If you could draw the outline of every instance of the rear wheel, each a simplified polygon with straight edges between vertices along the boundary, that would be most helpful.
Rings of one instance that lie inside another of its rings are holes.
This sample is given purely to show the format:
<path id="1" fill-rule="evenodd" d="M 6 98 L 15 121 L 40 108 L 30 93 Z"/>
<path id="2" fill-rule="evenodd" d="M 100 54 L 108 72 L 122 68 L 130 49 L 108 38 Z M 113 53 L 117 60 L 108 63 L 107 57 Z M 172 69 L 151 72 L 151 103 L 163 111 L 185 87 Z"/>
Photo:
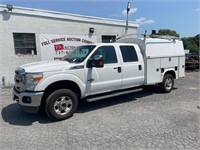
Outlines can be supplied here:
<path id="1" fill-rule="evenodd" d="M 46 113 L 52 120 L 57 121 L 66 119 L 72 116 L 75 111 L 76 111 L 78 104 L 78 100 L 75 94 L 75 93 L 70 90 L 66 89 L 61 89 L 54 91 L 47 99 L 45 103 L 45 111 Z"/>
<path id="2" fill-rule="evenodd" d="M 161 92 L 166 93 L 170 93 L 172 90 L 174 86 L 174 80 L 172 76 L 173 75 L 168 74 L 164 76 L 163 82 L 159 84 L 159 89 L 160 87 Z"/>

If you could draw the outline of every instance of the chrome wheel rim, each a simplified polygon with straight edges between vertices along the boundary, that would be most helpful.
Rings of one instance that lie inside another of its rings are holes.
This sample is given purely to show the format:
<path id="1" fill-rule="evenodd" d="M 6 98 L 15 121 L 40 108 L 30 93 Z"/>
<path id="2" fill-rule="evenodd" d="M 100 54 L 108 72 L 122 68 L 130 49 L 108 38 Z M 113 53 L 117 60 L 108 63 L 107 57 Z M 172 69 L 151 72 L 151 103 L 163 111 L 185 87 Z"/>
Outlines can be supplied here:
<path id="1" fill-rule="evenodd" d="M 72 99 L 70 97 L 66 96 L 61 96 L 63 97 L 60 97 L 55 101 L 54 106 L 54 111 L 59 115 L 65 115 L 70 112 L 73 106 Z"/>
<path id="2" fill-rule="evenodd" d="M 173 84 L 173 82 L 171 78 L 167 78 L 165 83 L 165 87 L 168 91 L 169 90 L 172 88 Z"/>

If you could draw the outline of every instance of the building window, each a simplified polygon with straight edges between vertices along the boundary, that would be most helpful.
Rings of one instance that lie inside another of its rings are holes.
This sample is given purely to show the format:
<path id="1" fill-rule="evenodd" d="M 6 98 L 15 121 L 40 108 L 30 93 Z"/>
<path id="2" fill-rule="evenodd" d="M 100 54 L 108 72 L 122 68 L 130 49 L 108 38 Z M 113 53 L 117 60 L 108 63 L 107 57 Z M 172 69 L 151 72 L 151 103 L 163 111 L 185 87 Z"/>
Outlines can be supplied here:
<path id="1" fill-rule="evenodd" d="M 18 55 L 35 55 L 37 54 L 36 49 L 36 47 L 35 34 L 29 33 L 13 33 L 14 42 L 15 54 Z"/>
<path id="2" fill-rule="evenodd" d="M 111 43 L 116 41 L 116 36 L 114 35 L 102 35 L 102 43 Z"/>
<path id="3" fill-rule="evenodd" d="M 123 62 L 137 62 L 138 60 L 138 58 L 134 47 L 132 46 L 120 46 L 121 54 L 122 52 Z"/>

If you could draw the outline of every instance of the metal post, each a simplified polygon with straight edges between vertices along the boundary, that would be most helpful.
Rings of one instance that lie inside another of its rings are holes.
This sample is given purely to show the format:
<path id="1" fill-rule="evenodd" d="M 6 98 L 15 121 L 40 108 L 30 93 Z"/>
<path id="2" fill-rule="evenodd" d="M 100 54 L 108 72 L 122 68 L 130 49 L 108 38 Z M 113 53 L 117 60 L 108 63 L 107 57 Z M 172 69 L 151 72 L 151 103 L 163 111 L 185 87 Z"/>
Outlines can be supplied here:
<path id="1" fill-rule="evenodd" d="M 127 10 L 127 14 L 126 27 L 126 34 L 128 31 L 128 12 Z"/>
<path id="2" fill-rule="evenodd" d="M 5 76 L 3 76 L 2 79 L 2 86 L 5 86 Z"/>
<path id="3" fill-rule="evenodd" d="M 128 33 L 128 18 L 129 12 L 131 8 L 131 2 L 128 2 L 127 7 L 127 15 L 126 24 L 126 28 L 125 33 Z"/>

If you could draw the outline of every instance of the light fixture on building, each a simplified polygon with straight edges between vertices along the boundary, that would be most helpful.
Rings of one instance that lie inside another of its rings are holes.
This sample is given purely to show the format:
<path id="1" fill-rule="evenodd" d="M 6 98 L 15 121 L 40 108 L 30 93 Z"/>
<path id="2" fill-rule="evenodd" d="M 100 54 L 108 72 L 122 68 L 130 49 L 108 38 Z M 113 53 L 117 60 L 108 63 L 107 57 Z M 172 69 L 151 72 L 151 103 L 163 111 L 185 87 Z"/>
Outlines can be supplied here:
<path id="1" fill-rule="evenodd" d="M 89 29 L 89 33 L 94 33 L 94 28 L 90 27 Z"/>
<path id="2" fill-rule="evenodd" d="M 128 14 L 131 8 L 131 2 L 128 2 L 127 7 L 127 14 Z"/>
<path id="3" fill-rule="evenodd" d="M 127 14 L 126 27 L 126 34 L 128 30 L 128 18 L 129 12 L 131 8 L 131 2 L 128 2 L 127 7 Z"/>
<path id="4" fill-rule="evenodd" d="M 13 9 L 13 5 L 7 4 L 6 7 L 8 10 L 9 11 L 11 12 Z"/>

